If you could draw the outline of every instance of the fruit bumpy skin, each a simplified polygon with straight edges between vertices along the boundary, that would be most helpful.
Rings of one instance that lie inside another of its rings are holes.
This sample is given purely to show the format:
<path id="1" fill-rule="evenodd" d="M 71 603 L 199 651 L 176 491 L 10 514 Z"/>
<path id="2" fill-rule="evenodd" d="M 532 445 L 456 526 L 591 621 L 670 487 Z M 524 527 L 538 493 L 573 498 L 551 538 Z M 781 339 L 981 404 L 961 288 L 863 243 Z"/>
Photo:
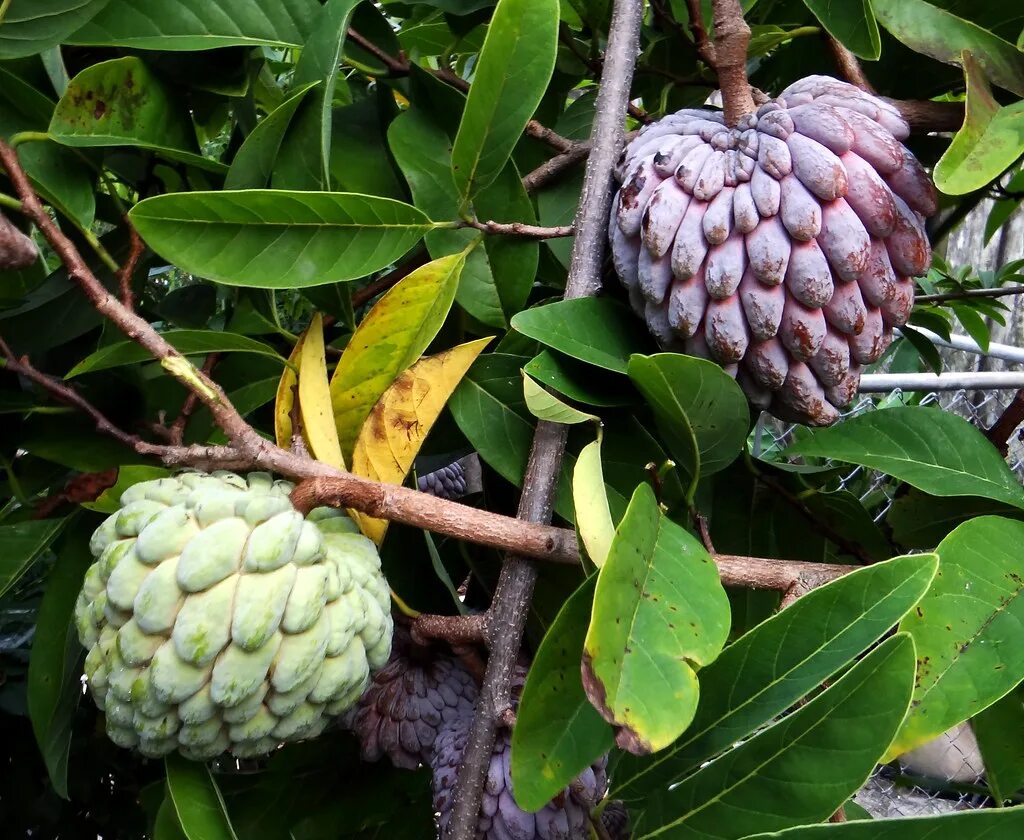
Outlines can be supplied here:
<path id="1" fill-rule="evenodd" d="M 414 644 L 405 629 L 396 628 L 390 661 L 373 675 L 370 686 L 347 716 L 345 723 L 360 740 L 362 759 L 375 762 L 387 754 L 394 766 L 411 770 L 430 761 L 439 730 L 456 719 L 472 715 L 478 692 L 477 684 L 470 673 L 454 657 Z"/>
<path id="2" fill-rule="evenodd" d="M 574 783 L 538 812 L 528 813 L 520 809 L 513 798 L 510 771 L 511 746 L 508 731 L 499 734 L 493 751 L 484 789 L 476 840 L 584 840 L 590 836 L 589 811 L 604 796 L 607 787 L 606 758 L 602 759 L 583 772 Z M 439 816 L 439 836 L 444 837 L 453 804 L 452 796 L 459 766 L 469 732 L 472 717 L 459 717 L 440 731 L 431 763 L 433 773 L 434 807 Z"/>
<path id="3" fill-rule="evenodd" d="M 205 761 L 228 751 L 239 757 L 262 755 L 289 741 L 312 737 L 357 701 L 368 684 L 371 670 L 385 665 L 393 641 L 389 591 L 375 547 L 343 512 L 320 507 L 304 518 L 290 503 L 291 484 L 264 474 L 189 473 L 134 485 L 121 495 L 121 509 L 96 529 L 89 546 L 96 561 L 88 570 L 74 610 L 80 641 L 87 650 L 85 671 L 91 694 L 106 717 L 107 734 L 115 743 L 154 758 L 178 750 L 187 757 Z"/>
<path id="4" fill-rule="evenodd" d="M 735 376 L 753 404 L 782 418 L 814 425 L 830 425 L 856 392 L 862 366 L 876 362 L 892 341 L 892 329 L 905 324 L 913 305 L 913 277 L 927 272 L 931 257 L 923 219 L 937 211 L 937 194 L 924 168 L 902 144 L 910 129 L 893 105 L 825 75 L 800 80 L 730 129 L 719 112 L 686 109 L 645 127 L 624 151 L 616 173 L 621 185 L 608 221 L 613 263 L 635 309 L 664 348 L 711 358 Z"/>

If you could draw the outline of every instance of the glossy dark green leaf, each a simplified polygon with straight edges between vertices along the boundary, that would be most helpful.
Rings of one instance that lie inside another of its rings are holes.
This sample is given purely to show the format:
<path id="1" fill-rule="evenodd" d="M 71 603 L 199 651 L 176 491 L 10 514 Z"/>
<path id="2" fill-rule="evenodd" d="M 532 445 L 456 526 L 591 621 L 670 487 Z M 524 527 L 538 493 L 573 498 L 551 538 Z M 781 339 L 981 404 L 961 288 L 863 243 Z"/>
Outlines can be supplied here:
<path id="1" fill-rule="evenodd" d="M 961 418 L 939 409 L 915 406 L 891 408 L 862 414 L 829 428 L 820 430 L 786 449 L 787 454 L 830 458 L 883 471 L 924 491 L 939 496 L 980 496 L 1009 504 L 1020 508 L 1024 507 L 1024 491 L 998 451 L 976 428 Z"/>
<path id="2" fill-rule="evenodd" d="M 158 809 L 153 829 L 153 840 L 189 840 L 182 829 L 169 794 L 166 794 Z"/>
<path id="3" fill-rule="evenodd" d="M 580 298 L 551 303 L 522 311 L 512 319 L 512 326 L 519 332 L 571 357 L 617 373 L 626 374 L 631 354 L 645 352 L 651 345 L 651 340 L 632 314 L 623 306 L 608 298 Z"/>
<path id="4" fill-rule="evenodd" d="M 389 199 L 346 193 L 310 193 L 267 190 L 163 194 L 136 204 L 129 215 L 142 237 L 161 256 L 186 271 L 224 283 L 265 288 L 298 288 L 360 278 L 387 266 L 411 249 L 433 225 L 417 208 Z"/>
<path id="5" fill-rule="evenodd" d="M 940 560 L 939 572 L 925 597 L 901 622 L 900 629 L 909 632 L 917 643 L 918 673 L 914 693 L 914 703 L 890 752 L 894 756 L 916 747 L 987 708 L 1024 680 L 1024 559 L 1019 549 L 1024 541 L 1024 522 L 985 515 L 962 524 L 935 548 Z"/>
<path id="6" fill-rule="evenodd" d="M 61 42 L 102 10 L 109 0 L 12 0 L 6 7 L 2 25 L 0 29 L 0 59 L 4 60 L 37 54 Z"/>
<path id="7" fill-rule="evenodd" d="M 236 153 L 225 178 L 224 187 L 229 190 L 244 189 L 259 189 L 267 186 L 285 134 L 297 109 L 311 89 L 320 83 L 315 81 L 309 84 L 300 86 L 280 105 L 272 112 L 262 119 L 247 137 Z"/>
<path id="8" fill-rule="evenodd" d="M 888 630 L 924 595 L 937 569 L 936 555 L 916 555 L 897 558 L 858 571 L 811 591 L 727 647 L 714 662 L 699 672 L 701 695 L 695 719 L 683 736 L 665 751 L 646 758 L 624 758 L 616 769 L 612 795 L 632 800 L 642 799 L 648 792 L 678 780 L 707 760 L 750 735 L 837 673 Z"/>
<path id="9" fill-rule="evenodd" d="M 461 251 L 474 241 L 481 243 L 468 254 L 456 298 L 460 306 L 484 325 L 505 328 L 509 316 L 523 307 L 536 272 L 539 244 L 514 237 L 483 236 L 475 230 L 437 230 L 427 235 L 426 243 L 432 257 L 436 258 Z M 435 219 L 458 218 L 459 197 L 451 178 L 451 142 L 440 126 L 418 108 L 412 108 L 395 119 L 388 131 L 389 145 L 409 185 L 416 206 Z M 497 221 L 534 218 L 532 206 L 513 163 L 509 162 L 492 185 L 477 197 L 478 212 L 483 217 Z"/>
<path id="10" fill-rule="evenodd" d="M 262 44 L 301 47 L 312 32 L 319 7 L 316 0 L 217 0 L 216 4 L 205 0 L 164 0 L 154 3 L 143 0 L 110 0 L 102 12 L 72 35 L 69 42 L 80 45 L 113 46 L 155 50 L 203 50 L 234 45 L 255 46 Z"/>
<path id="11" fill-rule="evenodd" d="M 81 518 L 71 528 L 58 553 L 57 560 L 47 577 L 45 593 L 38 613 L 31 651 L 28 676 L 28 707 L 34 733 L 55 791 L 63 798 L 68 799 L 67 773 L 73 714 L 82 695 L 78 666 L 85 653 L 78 640 L 73 617 L 74 607 L 86 570 L 93 560 L 88 547 L 90 535 L 97 522 Z"/>
<path id="12" fill-rule="evenodd" d="M 30 521 L 7 525 L 0 525 L 0 597 L 2 597 L 38 559 L 64 527 L 66 519 L 47 519 L 46 520 Z"/>
<path id="13" fill-rule="evenodd" d="M 900 634 L 886 640 L 814 700 L 698 771 L 671 790 L 663 789 L 651 796 L 634 836 L 638 838 L 657 837 L 693 840 L 737 840 L 756 832 L 776 830 L 827 819 L 863 783 L 890 742 L 909 704 L 914 674 L 914 644 L 906 634 Z"/>
<path id="14" fill-rule="evenodd" d="M 584 690 L 601 715 L 616 728 L 616 744 L 632 753 L 641 754 L 664 749 L 689 726 L 696 709 L 699 692 L 697 671 L 716 659 L 728 636 L 730 609 L 715 563 L 698 539 L 664 515 L 649 484 L 638 486 L 613 538 L 606 561 L 599 571 L 591 620 L 586 636 L 582 669 Z"/>
<path id="15" fill-rule="evenodd" d="M 460 200 L 464 204 L 492 182 L 505 167 L 522 132 L 540 102 L 550 80 L 556 58 L 559 5 L 557 0 L 500 0 L 489 23 L 488 33 L 478 59 L 466 106 L 452 152 L 452 171 Z"/>
<path id="16" fill-rule="evenodd" d="M 369 96 L 352 104 L 334 108 L 330 168 L 331 182 L 335 189 L 405 200 L 407 193 L 387 146 L 387 127 L 397 112 L 391 90 L 379 90 L 377 96 Z M 356 9 L 374 7 L 364 3 Z"/>
<path id="17" fill-rule="evenodd" d="M 125 57 L 91 65 L 73 78 L 57 106 L 49 127 L 50 136 L 64 145 L 82 147 L 134 146 L 150 150 L 170 159 L 213 171 L 223 171 L 223 165 L 200 154 L 188 113 L 176 100 L 172 91 L 150 71 L 144 62 L 136 57 Z"/>
<path id="18" fill-rule="evenodd" d="M 1020 509 L 989 499 L 973 497 L 940 497 L 927 494 L 913 488 L 907 488 L 907 492 L 901 493 L 894 499 L 885 519 L 895 541 L 906 549 L 932 549 L 954 529 L 967 520 L 981 515 L 997 515 L 1010 518 L 1022 518 L 1024 514 Z"/>
<path id="19" fill-rule="evenodd" d="M 165 758 L 166 775 L 168 790 L 181 827 L 188 840 L 239 840 L 232 827 L 221 792 L 205 764 L 187 760 L 175 752 Z"/>
<path id="20" fill-rule="evenodd" d="M 529 361 L 524 367 L 526 373 L 573 400 L 597 406 L 619 406 L 631 404 L 636 401 L 637 395 L 623 383 L 621 388 L 617 390 L 607 387 L 607 383 L 596 381 L 586 366 L 561 354 L 545 350 Z"/>
<path id="21" fill-rule="evenodd" d="M 215 352 L 247 352 L 271 357 L 284 363 L 284 359 L 270 346 L 242 335 L 204 330 L 175 330 L 164 333 L 163 337 L 184 355 L 197 355 Z M 127 365 L 140 363 L 151 359 L 151 354 L 134 342 L 124 341 L 104 346 L 84 359 L 67 374 L 66 379 L 86 373 Z"/>
<path id="22" fill-rule="evenodd" d="M 1017 837 L 1024 831 L 1024 807 L 1002 810 L 991 809 L 954 812 L 928 817 L 915 817 L 805 826 L 774 833 L 753 835 L 749 840 L 934 840 L 939 837 L 950 837 L 959 840 L 999 840 Z"/>
<path id="23" fill-rule="evenodd" d="M 804 0 L 805 5 L 811 10 L 824 27 L 833 37 L 859 57 L 870 60 L 878 60 L 881 50 L 881 45 L 878 26 L 872 11 L 870 0 L 842 0 L 838 3 L 831 0 Z"/>
<path id="24" fill-rule="evenodd" d="M 586 698 L 580 676 L 580 663 L 594 595 L 596 576 L 592 576 L 568 599 L 545 636 L 532 662 L 517 711 L 517 724 L 513 732 L 510 768 L 515 798 L 520 807 L 528 811 L 537 811 L 573 781 L 580 773 L 612 747 L 614 739 L 612 729 L 601 717 Z"/>
<path id="25" fill-rule="evenodd" d="M 987 783 L 998 803 L 1006 801 L 1024 786 L 1024 740 L 1017 737 L 1007 737 L 1011 733 L 1024 732 L 1024 682 L 974 718 L 972 724 L 983 759 Z"/>
<path id="26" fill-rule="evenodd" d="M 896 38 L 913 50 L 950 64 L 959 64 L 963 50 L 968 50 L 977 57 L 987 76 L 993 83 L 1024 97 L 1024 54 L 1013 45 L 974 23 L 922 0 L 870 0 L 878 22 Z"/>
<path id="27" fill-rule="evenodd" d="M 651 356 L 633 355 L 629 361 L 628 372 L 631 380 L 644 396 L 654 412 L 660 430 L 674 459 L 693 481 L 725 469 L 742 451 L 749 427 L 749 410 L 746 398 L 735 381 L 716 364 L 707 360 L 673 353 L 660 353 Z"/>

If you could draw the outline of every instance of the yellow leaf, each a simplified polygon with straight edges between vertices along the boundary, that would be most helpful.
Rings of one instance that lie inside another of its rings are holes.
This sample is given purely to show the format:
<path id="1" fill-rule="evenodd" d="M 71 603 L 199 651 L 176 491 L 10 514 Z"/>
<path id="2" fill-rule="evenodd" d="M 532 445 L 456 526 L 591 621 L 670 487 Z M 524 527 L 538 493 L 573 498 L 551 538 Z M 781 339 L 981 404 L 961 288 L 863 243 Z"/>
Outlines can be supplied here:
<path id="1" fill-rule="evenodd" d="M 465 260 L 465 253 L 459 253 L 440 258 L 420 267 L 399 282 L 378 301 L 365 316 L 348 343 L 332 377 L 330 388 L 337 432 L 343 454 L 351 452 L 363 424 L 374 405 L 399 374 L 419 359 L 442 325 L 452 305 Z"/>
<path id="2" fill-rule="evenodd" d="M 425 438 L 454 390 L 473 362 L 492 338 L 484 338 L 458 346 L 447 351 L 422 359 L 400 375 L 374 406 L 360 432 L 354 448 L 352 473 L 390 484 L 402 484 Z M 387 521 L 358 514 L 357 518 L 363 533 L 379 544 L 387 530 Z"/>
<path id="3" fill-rule="evenodd" d="M 596 440 L 584 447 L 577 459 L 572 478 L 573 497 L 576 514 L 576 525 L 583 543 L 592 562 L 599 568 L 604 565 L 615 533 L 615 527 L 610 511 L 603 475 L 601 459 L 601 436 Z"/>
<path id="4" fill-rule="evenodd" d="M 291 448 L 293 428 L 291 414 L 295 398 L 295 392 L 298 381 L 298 372 L 305 332 L 297 341 L 288 359 L 288 363 L 283 371 L 278 385 L 275 402 L 275 436 L 277 445 L 282 448 L 287 449 Z"/>
<path id="5" fill-rule="evenodd" d="M 316 313 L 304 336 L 301 349 L 298 382 L 299 402 L 304 434 L 314 458 L 344 471 L 345 466 L 334 422 L 330 391 L 327 375 L 322 319 L 320 313 Z"/>

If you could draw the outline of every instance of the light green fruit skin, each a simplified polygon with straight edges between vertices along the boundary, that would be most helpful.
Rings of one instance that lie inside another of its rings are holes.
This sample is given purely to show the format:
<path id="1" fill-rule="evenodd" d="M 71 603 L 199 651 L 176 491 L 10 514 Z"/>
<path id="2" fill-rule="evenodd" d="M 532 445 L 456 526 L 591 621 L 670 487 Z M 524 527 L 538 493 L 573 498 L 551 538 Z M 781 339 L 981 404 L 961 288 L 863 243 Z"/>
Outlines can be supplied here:
<path id="1" fill-rule="evenodd" d="M 265 754 L 287 741 L 314 737 L 357 701 L 369 682 L 371 671 L 384 665 L 389 655 L 393 629 L 388 592 L 376 548 L 344 512 L 321 507 L 304 518 L 290 504 L 292 485 L 260 472 L 243 476 L 219 471 L 213 474 L 189 473 L 134 485 L 122 494 L 120 510 L 106 519 L 89 542 L 95 562 L 88 570 L 75 607 L 75 626 L 86 653 L 85 677 L 98 707 L 105 710 L 109 738 L 119 745 L 155 758 L 177 750 L 193 760 L 209 760 L 227 751 L 241 758 Z"/>

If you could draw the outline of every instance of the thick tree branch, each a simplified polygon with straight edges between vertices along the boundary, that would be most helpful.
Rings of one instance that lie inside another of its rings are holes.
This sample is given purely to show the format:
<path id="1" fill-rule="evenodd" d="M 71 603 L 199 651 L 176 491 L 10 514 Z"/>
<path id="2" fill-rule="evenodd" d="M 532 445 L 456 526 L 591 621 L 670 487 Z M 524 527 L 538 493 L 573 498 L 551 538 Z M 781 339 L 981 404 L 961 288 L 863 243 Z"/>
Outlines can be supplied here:
<path id="1" fill-rule="evenodd" d="M 1013 398 L 986 434 L 988 438 L 999 450 L 1004 457 L 1008 453 L 1009 441 L 1014 432 L 1024 421 L 1024 390 L 1018 390 Z"/>
<path id="2" fill-rule="evenodd" d="M 755 111 L 755 106 L 746 70 L 748 48 L 751 32 L 743 17 L 742 10 L 739 0 L 713 0 L 714 44 L 714 64 L 718 77 L 721 90 L 726 123 L 730 126 L 736 126 L 742 117 Z"/>
<path id="3" fill-rule="evenodd" d="M 823 30 L 823 34 L 840 74 L 846 81 L 871 94 L 876 94 L 875 90 L 866 76 L 858 59 L 849 49 L 830 34 Z"/>
<path id="4" fill-rule="evenodd" d="M 960 102 L 938 102 L 927 100 L 900 100 L 884 98 L 898 109 L 914 133 L 941 132 L 957 132 L 964 122 L 964 104 Z"/>
<path id="5" fill-rule="evenodd" d="M 623 116 L 627 109 L 644 3 L 640 0 L 615 0 L 591 138 L 592 149 L 575 220 L 576 230 L 565 295 L 566 299 L 593 295 L 600 288 L 606 229 L 613 186 L 612 170 L 624 144 Z M 447 834 L 448 840 L 471 840 L 475 839 L 483 787 L 501 715 L 510 705 L 510 684 L 537 575 L 534 566 L 520 555 L 509 554 L 504 561 L 495 594 L 487 614 L 487 631 L 490 647 L 487 669 L 456 783 L 453 808 Z M 566 427 L 542 421 L 537 426 L 523 484 L 517 518 L 536 523 L 549 522 L 567 437 Z"/>

